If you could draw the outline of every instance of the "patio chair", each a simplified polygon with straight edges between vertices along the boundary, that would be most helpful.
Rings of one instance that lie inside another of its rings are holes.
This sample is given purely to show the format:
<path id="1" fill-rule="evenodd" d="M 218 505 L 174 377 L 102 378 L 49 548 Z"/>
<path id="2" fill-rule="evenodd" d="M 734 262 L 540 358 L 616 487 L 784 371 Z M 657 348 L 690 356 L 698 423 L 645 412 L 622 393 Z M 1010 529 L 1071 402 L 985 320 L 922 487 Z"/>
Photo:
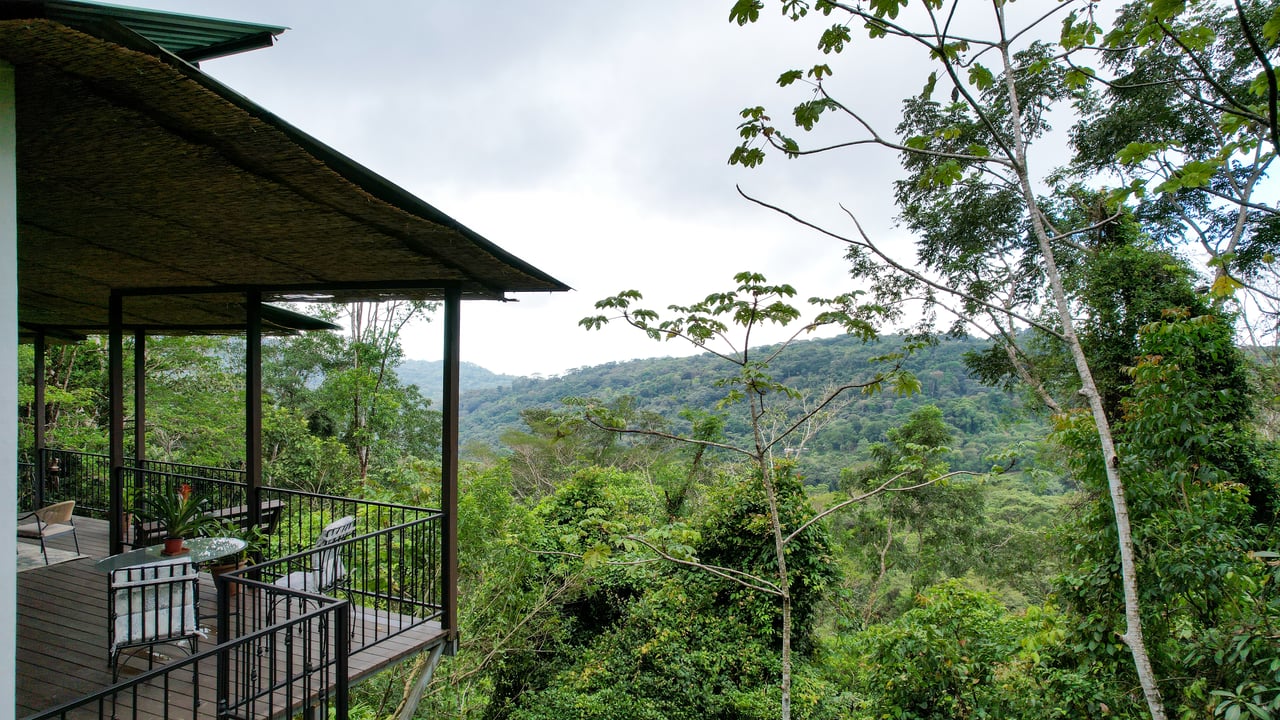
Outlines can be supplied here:
<path id="1" fill-rule="evenodd" d="M 109 578 L 109 662 L 112 668 L 114 683 L 118 678 L 122 650 L 166 644 L 185 648 L 190 655 L 197 652 L 198 640 L 206 634 L 198 625 L 198 576 L 196 566 L 184 557 L 111 571 Z M 149 669 L 156 657 L 154 652 L 147 652 Z M 196 676 L 193 668 L 193 683 Z"/>
<path id="2" fill-rule="evenodd" d="M 69 500 L 44 507 L 18 517 L 17 537 L 22 538 L 35 539 L 39 541 L 42 555 L 47 566 L 49 562 L 45 539 L 70 533 L 75 541 L 76 554 L 80 552 L 73 517 L 75 501 Z M 34 521 L 23 524 L 27 520 Z"/>
<path id="3" fill-rule="evenodd" d="M 297 590 L 312 594 L 323 594 L 332 593 L 340 587 L 347 576 L 347 570 L 341 556 L 342 542 L 352 536 L 355 530 L 355 517 L 345 515 L 322 528 L 310 557 L 311 569 L 294 571 L 273 581 L 276 587 Z M 292 596 L 280 593 L 272 604 L 269 620 L 274 623 L 275 607 L 282 601 L 287 604 Z M 300 608 L 305 607 L 306 600 L 300 598 Z"/>

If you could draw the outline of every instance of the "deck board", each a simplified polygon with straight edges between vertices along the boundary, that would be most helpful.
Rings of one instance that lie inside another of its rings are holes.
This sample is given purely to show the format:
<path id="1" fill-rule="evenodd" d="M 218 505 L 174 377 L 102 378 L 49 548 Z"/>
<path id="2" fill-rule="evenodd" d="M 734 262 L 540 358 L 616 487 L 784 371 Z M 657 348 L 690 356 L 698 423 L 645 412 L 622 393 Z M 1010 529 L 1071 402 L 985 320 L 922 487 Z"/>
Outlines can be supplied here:
<path id="1" fill-rule="evenodd" d="M 90 557 L 18 573 L 17 683 L 16 716 L 24 717 L 102 690 L 112 683 L 108 658 L 107 575 L 94 569 L 95 560 L 107 556 L 106 522 L 76 518 L 81 551 Z M 348 678 L 353 685 L 386 667 L 440 643 L 444 637 L 437 624 L 422 625 L 349 656 Z M 141 691 L 136 714 L 140 720 L 163 717 L 163 698 L 179 699 L 191 697 L 191 674 L 185 670 L 174 674 L 171 688 L 147 687 Z M 214 699 L 215 662 L 199 663 L 201 700 Z M 214 614 L 216 597 L 211 578 L 202 574 L 201 614 Z M 362 623 L 395 623 L 383 613 L 365 615 L 358 607 L 352 615 L 357 639 L 361 637 Z M 122 680 L 146 668 L 145 655 L 127 660 L 121 674 Z M 213 702 L 202 702 L 199 717 L 214 717 Z M 209 639 L 198 643 L 201 650 L 212 647 L 217 641 L 211 628 Z M 185 653 L 162 646 L 160 653 L 181 658 Z M 56 547 L 70 549 L 70 538 L 53 541 Z M 286 708 L 278 702 L 272 714 L 280 716 Z M 134 716 L 121 707 L 120 716 Z M 186 707 L 176 717 L 190 713 Z M 96 711 L 84 717 L 97 717 Z"/>

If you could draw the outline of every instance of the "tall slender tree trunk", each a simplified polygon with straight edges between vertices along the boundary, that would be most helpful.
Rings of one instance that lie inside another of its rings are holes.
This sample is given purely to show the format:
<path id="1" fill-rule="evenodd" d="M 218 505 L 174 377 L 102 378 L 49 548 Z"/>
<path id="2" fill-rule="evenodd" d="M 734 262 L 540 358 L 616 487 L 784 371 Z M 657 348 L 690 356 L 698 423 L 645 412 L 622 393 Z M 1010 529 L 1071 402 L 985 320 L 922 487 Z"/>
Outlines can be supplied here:
<path id="1" fill-rule="evenodd" d="M 1025 139 L 1018 120 L 1021 116 L 1018 93 L 1014 82 L 1015 72 L 1006 44 L 1001 45 L 1001 55 L 1005 70 L 1005 82 L 1011 109 L 1015 169 L 1062 327 L 1062 333 L 1071 355 L 1081 382 L 1081 393 L 1087 400 L 1094 422 L 1102 453 L 1116 528 L 1121 564 L 1126 630 L 1122 638 L 1130 651 L 1152 720 L 1165 720 L 1166 716 L 1161 695 L 1145 644 L 1137 588 L 1137 570 L 1124 485 L 1119 473 L 1119 462 L 1109 421 L 1085 354 L 1076 333 L 1070 307 L 1056 262 L 1051 241 L 1039 211 L 1027 164 Z M 1001 36 L 1005 37 L 1003 13 L 998 13 L 1001 25 Z"/>
<path id="2" fill-rule="evenodd" d="M 763 402 L 757 406 L 753 400 L 752 421 L 756 444 L 756 461 L 759 467 L 768 505 L 771 529 L 774 539 L 778 586 L 782 606 L 781 653 L 781 680 L 780 684 L 781 704 L 781 720 L 791 720 L 792 652 L 792 609 L 788 567 L 785 554 L 786 544 L 786 534 L 782 526 L 779 496 L 774 480 L 771 454 L 766 448 L 762 434 Z"/>

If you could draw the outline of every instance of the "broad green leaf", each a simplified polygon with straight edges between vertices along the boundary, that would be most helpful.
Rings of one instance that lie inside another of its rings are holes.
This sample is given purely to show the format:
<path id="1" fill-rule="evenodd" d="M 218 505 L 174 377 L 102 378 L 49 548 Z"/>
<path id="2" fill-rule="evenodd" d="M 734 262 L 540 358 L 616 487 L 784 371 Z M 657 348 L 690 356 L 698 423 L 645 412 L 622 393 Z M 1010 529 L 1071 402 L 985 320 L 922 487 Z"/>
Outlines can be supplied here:
<path id="1" fill-rule="evenodd" d="M 1202 51 L 1209 47 L 1216 40 L 1216 35 L 1211 28 L 1203 25 L 1195 25 L 1179 34 L 1179 40 L 1193 51 Z"/>
<path id="2" fill-rule="evenodd" d="M 1266 71 L 1262 71 L 1257 74 L 1250 85 L 1250 93 L 1257 97 L 1266 98 L 1269 94 L 1269 88 L 1268 79 Z M 1280 77 L 1276 70 L 1272 70 L 1272 75 L 1276 77 Z"/>
<path id="3" fill-rule="evenodd" d="M 1064 76 L 1064 82 L 1070 89 L 1078 89 L 1086 86 L 1091 79 L 1097 74 L 1092 68 L 1084 67 L 1072 67 Z"/>
<path id="4" fill-rule="evenodd" d="M 1243 285 L 1229 276 L 1222 275 L 1215 279 L 1210 291 L 1214 297 L 1228 297 L 1234 294 L 1235 291 L 1243 287 Z"/>
<path id="5" fill-rule="evenodd" d="M 1277 6 L 1273 11 L 1269 20 L 1264 24 L 1262 32 L 1265 38 L 1270 42 L 1274 43 L 1280 39 L 1280 6 Z"/>
<path id="6" fill-rule="evenodd" d="M 981 90 L 986 90 L 991 88 L 994 84 L 994 75 L 989 69 L 982 65 L 976 63 L 969 69 L 969 81 Z"/>
<path id="7" fill-rule="evenodd" d="M 930 73 L 920 96 L 923 99 L 930 100 L 935 89 L 937 81 L 937 72 L 935 71 Z"/>
<path id="8" fill-rule="evenodd" d="M 887 17 L 891 19 L 896 18 L 901 7 L 907 6 L 907 0 L 870 0 L 870 6 L 873 13 L 876 17 Z"/>
<path id="9" fill-rule="evenodd" d="M 906 138 L 903 142 L 905 147 L 915 150 L 923 150 L 927 148 L 929 138 L 922 135 L 917 135 Z"/>
<path id="10" fill-rule="evenodd" d="M 803 78 L 803 72 L 799 70 L 790 70 L 783 73 L 778 79 L 777 84 L 781 87 L 786 87 Z"/>
<path id="11" fill-rule="evenodd" d="M 823 112 L 830 107 L 830 102 L 820 98 L 797 105 L 793 114 L 796 125 L 810 131 L 819 120 Z"/>
<path id="12" fill-rule="evenodd" d="M 731 22 L 735 22 L 740 26 L 758 21 L 760 11 L 763 6 L 762 0 L 736 0 L 731 9 L 729 19 Z"/>
<path id="13" fill-rule="evenodd" d="M 821 81 L 823 77 L 831 77 L 833 74 L 829 66 L 825 64 L 815 64 L 808 72 L 809 77 L 817 81 Z"/>
<path id="14" fill-rule="evenodd" d="M 1117 160 L 1125 165 L 1131 166 L 1139 164 L 1149 159 L 1154 153 L 1162 148 L 1160 145 L 1152 143 L 1134 142 L 1129 144 L 1117 153 Z"/>
<path id="15" fill-rule="evenodd" d="M 731 165 L 741 165 L 748 168 L 753 168 L 762 164 L 765 159 L 765 153 L 759 148 L 753 147 L 739 146 L 733 150 L 728 162 Z"/>
<path id="16" fill-rule="evenodd" d="M 1150 12 L 1157 18 L 1164 21 L 1167 21 L 1185 12 L 1186 8 L 1186 0 L 1151 0 L 1150 5 Z"/>
<path id="17" fill-rule="evenodd" d="M 839 53 L 843 51 L 845 44 L 851 40 L 851 36 L 848 26 L 841 24 L 836 24 L 829 28 L 821 35 L 818 46 L 824 54 Z"/>

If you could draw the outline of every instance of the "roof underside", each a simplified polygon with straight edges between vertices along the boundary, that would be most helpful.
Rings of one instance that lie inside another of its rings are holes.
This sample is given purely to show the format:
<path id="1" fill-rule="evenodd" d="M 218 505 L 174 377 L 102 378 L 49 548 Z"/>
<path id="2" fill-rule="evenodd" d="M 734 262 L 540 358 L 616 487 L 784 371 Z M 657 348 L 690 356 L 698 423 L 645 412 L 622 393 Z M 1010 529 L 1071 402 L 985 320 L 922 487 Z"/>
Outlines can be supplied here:
<path id="1" fill-rule="evenodd" d="M 22 327 L 91 334 L 107 327 L 108 298 L 113 289 L 124 295 L 125 326 L 163 332 L 225 332 L 244 325 L 244 291 L 260 290 L 265 300 L 321 300 L 440 299 L 445 288 L 458 287 L 466 298 L 502 299 L 507 292 L 560 291 L 568 287 L 472 232 L 425 203 L 290 126 L 135 34 L 133 49 L 92 36 L 47 19 L 0 20 L 0 56 L 17 66 L 19 321 Z"/>

